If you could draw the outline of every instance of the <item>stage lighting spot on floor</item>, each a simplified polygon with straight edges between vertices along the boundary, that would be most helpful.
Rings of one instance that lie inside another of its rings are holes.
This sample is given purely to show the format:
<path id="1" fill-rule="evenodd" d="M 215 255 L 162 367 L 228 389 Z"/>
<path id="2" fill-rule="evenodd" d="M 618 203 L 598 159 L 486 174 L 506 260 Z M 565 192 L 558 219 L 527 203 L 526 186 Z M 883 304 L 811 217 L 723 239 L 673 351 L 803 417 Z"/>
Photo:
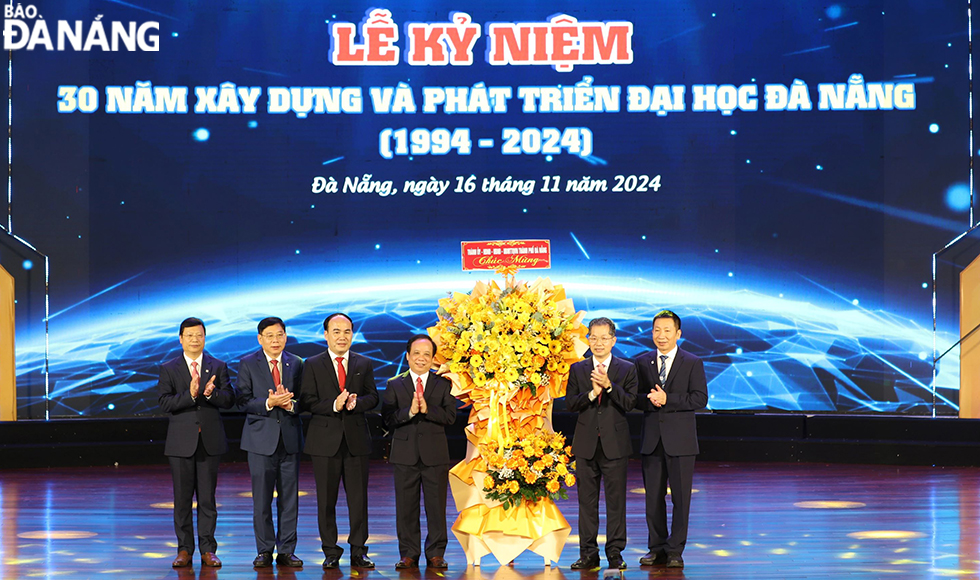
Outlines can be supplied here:
<path id="1" fill-rule="evenodd" d="M 789 553 L 790 552 L 786 549 L 782 548 L 776 548 L 778 549 L 774 549 L 770 550 L 770 553 L 776 555 L 784 555 Z"/>
<path id="2" fill-rule="evenodd" d="M 29 559 L 25 558 L 21 559 L 11 558 L 4 561 L 4 564 L 8 566 L 15 566 L 27 564 L 37 563 L 43 560 L 40 558 L 31 558 Z"/>
<path id="3" fill-rule="evenodd" d="M 170 554 L 159 553 L 155 552 L 146 552 L 140 555 L 145 558 L 158 559 L 168 558 Z"/>
<path id="4" fill-rule="evenodd" d="M 641 487 L 637 487 L 639 488 L 634 488 L 630 489 L 630 493 L 645 495 L 645 488 Z M 692 493 L 699 493 L 700 490 L 696 488 L 692 488 Z M 667 495 L 671 495 L 671 491 L 669 487 L 667 489 Z"/>
<path id="5" fill-rule="evenodd" d="M 856 557 L 858 555 L 854 552 L 846 552 L 839 555 L 838 558 L 843 559 L 852 559 Z"/>
<path id="6" fill-rule="evenodd" d="M 721 557 L 728 557 L 732 555 L 732 553 L 726 550 L 715 550 L 711 552 L 712 554 Z"/>
<path id="7" fill-rule="evenodd" d="M 855 532 L 848 534 L 848 537 L 859 539 L 898 539 L 902 540 L 926 537 L 926 533 L 896 530 L 872 530 L 870 531 Z"/>
<path id="8" fill-rule="evenodd" d="M 252 498 L 252 491 L 241 492 L 242 493 L 236 494 L 240 497 L 247 498 Z M 299 491 L 298 494 L 301 498 L 302 497 L 309 495 L 309 492 L 303 491 Z M 278 491 L 273 491 L 273 497 L 276 498 L 278 497 Z"/>
<path id="9" fill-rule="evenodd" d="M 79 531 L 57 531 L 39 530 L 41 531 L 22 532 L 16 536 L 23 539 L 44 539 L 48 540 L 57 539 L 83 539 L 93 537 L 97 535 L 95 532 Z"/>
<path id="10" fill-rule="evenodd" d="M 792 504 L 796 507 L 810 509 L 853 509 L 866 507 L 866 504 L 861 502 L 843 501 L 803 501 Z"/>
<path id="11" fill-rule="evenodd" d="M 174 505 L 172 501 L 170 502 L 160 502 L 151 504 L 150 507 L 158 509 L 173 509 Z M 196 501 L 192 505 L 192 509 L 197 509 L 198 505 Z M 222 503 L 215 503 L 216 507 L 222 507 Z"/>

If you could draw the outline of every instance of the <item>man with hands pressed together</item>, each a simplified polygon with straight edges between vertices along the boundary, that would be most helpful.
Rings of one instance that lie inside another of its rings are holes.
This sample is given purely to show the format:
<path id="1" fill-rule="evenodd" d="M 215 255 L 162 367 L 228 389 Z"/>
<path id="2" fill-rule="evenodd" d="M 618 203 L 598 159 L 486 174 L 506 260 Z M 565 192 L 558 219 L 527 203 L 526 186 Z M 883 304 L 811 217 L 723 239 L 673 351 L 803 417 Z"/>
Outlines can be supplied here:
<path id="1" fill-rule="evenodd" d="M 580 558 L 571 565 L 571 569 L 592 569 L 600 565 L 597 539 L 599 522 L 599 487 L 603 479 L 606 502 L 606 538 L 605 550 L 609 568 L 626 569 L 622 554 L 627 539 L 626 518 L 627 467 L 632 449 L 626 415 L 635 405 L 637 394 L 637 379 L 634 365 L 611 354 L 616 341 L 614 322 L 607 318 L 595 318 L 589 324 L 589 343 L 592 357 L 571 365 L 565 400 L 567 410 L 579 413 L 572 444 L 572 451 L 576 458 L 579 513 Z"/>
<path id="2" fill-rule="evenodd" d="M 203 566 L 220 568 L 221 562 L 216 555 L 217 544 L 214 536 L 217 512 L 215 496 L 218 467 L 221 455 L 227 451 L 227 442 L 219 409 L 230 409 L 235 403 L 235 392 L 230 382 L 226 364 L 205 353 L 205 325 L 199 318 L 188 318 L 180 323 L 179 340 L 183 351 L 181 355 L 161 365 L 158 384 L 159 404 L 162 410 L 170 414 L 165 450 L 172 472 L 174 495 L 174 522 L 178 545 L 178 554 L 172 564 L 174 568 L 189 566 L 194 552 L 193 521 L 193 502 L 196 494 L 198 506 L 198 542 Z"/>
<path id="3" fill-rule="evenodd" d="M 349 351 L 353 340 L 352 320 L 345 313 L 335 313 L 326 317 L 323 324 L 328 350 L 307 360 L 303 370 L 300 407 L 312 413 L 304 451 L 312 456 L 317 496 L 318 527 L 325 559 L 323 569 L 336 569 L 344 549 L 337 545 L 336 504 L 342 480 L 347 500 L 350 526 L 348 538 L 351 550 L 351 566 L 363 568 L 374 568 L 374 564 L 367 555 L 368 521 L 367 495 L 369 460 L 372 449 L 372 441 L 365 413 L 377 406 L 378 398 L 372 365 L 370 359 Z"/>
<path id="4" fill-rule="evenodd" d="M 384 396 L 382 411 L 386 427 L 393 431 L 389 461 L 394 467 L 396 522 L 400 560 L 394 567 L 399 570 L 417 568 L 421 552 L 420 513 L 420 489 L 424 496 L 427 530 L 425 553 L 428 568 L 439 569 L 449 568 L 444 556 L 448 541 L 446 515 L 448 475 L 451 464 L 445 427 L 454 423 L 456 418 L 456 400 L 452 394 L 452 385 L 449 380 L 430 372 L 436 349 L 434 341 L 428 335 L 418 334 L 411 337 L 406 344 L 406 356 L 410 371 L 389 380 Z"/>
<path id="5" fill-rule="evenodd" d="M 302 359 L 284 350 L 287 340 L 285 323 L 278 317 L 266 317 L 258 323 L 258 339 L 261 349 L 241 359 L 238 374 L 239 406 L 247 412 L 240 445 L 247 453 L 252 485 L 253 509 L 253 526 L 258 554 L 253 563 L 254 568 L 272 566 L 272 554 L 278 548 L 276 561 L 279 566 L 302 567 L 303 561 L 294 555 L 297 542 L 297 527 L 299 488 L 299 460 L 303 445 L 303 435 L 297 396 L 293 394 L 300 386 L 303 368 Z M 278 534 L 273 526 L 272 505 L 274 492 L 278 492 L 277 506 Z"/>
<path id="6" fill-rule="evenodd" d="M 649 552 L 639 560 L 641 565 L 665 564 L 672 568 L 684 568 L 682 554 L 687 538 L 695 458 L 699 451 L 695 411 L 705 407 L 708 399 L 706 376 L 702 359 L 676 346 L 681 334 L 681 319 L 673 312 L 665 310 L 658 313 L 653 319 L 653 339 L 656 349 L 639 356 L 635 362 L 639 384 L 638 408 L 644 411 L 641 453 L 645 494 Z M 666 499 L 669 480 L 673 512 L 669 537 L 667 526 Z"/>

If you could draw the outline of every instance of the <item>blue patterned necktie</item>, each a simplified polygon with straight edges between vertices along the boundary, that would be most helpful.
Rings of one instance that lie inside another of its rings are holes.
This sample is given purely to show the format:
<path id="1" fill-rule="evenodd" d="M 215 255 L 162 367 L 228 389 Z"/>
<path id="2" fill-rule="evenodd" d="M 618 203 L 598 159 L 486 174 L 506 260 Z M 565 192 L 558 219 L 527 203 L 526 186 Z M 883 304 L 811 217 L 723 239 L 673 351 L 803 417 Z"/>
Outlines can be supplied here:
<path id="1" fill-rule="evenodd" d="M 661 362 L 659 375 L 660 381 L 661 386 L 665 386 L 666 379 L 667 375 L 666 363 L 669 355 L 660 355 Z"/>

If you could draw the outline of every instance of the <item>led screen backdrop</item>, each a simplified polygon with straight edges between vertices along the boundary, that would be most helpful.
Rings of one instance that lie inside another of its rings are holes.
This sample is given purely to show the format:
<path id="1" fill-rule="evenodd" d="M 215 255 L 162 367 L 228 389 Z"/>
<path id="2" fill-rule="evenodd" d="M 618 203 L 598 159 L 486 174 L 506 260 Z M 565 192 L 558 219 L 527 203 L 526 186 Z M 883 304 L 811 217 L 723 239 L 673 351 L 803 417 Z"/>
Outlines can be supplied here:
<path id="1" fill-rule="evenodd" d="M 545 275 L 564 285 L 577 308 L 618 321 L 618 353 L 631 357 L 650 347 L 651 316 L 666 307 L 683 317 L 683 346 L 706 359 L 712 409 L 956 414 L 958 376 L 951 368 L 932 381 L 931 254 L 970 226 L 967 9 L 953 2 L 553 2 L 392 1 L 384 3 L 207 1 L 45 1 L 6 10 L 4 43 L 10 57 L 11 208 L 5 229 L 50 258 L 48 326 L 18 321 L 18 374 L 25 383 L 47 384 L 50 416 L 155 414 L 157 363 L 177 353 L 177 325 L 187 315 L 208 322 L 208 351 L 232 362 L 255 347 L 255 323 L 270 314 L 287 320 L 291 350 L 306 357 L 323 349 L 321 321 L 328 312 L 346 311 L 355 319 L 356 350 L 374 358 L 379 382 L 403 370 L 403 340 L 435 322 L 436 300 L 494 274 L 461 271 L 460 241 L 515 239 L 551 240 L 552 269 L 522 272 L 522 279 Z M 21 394 L 22 416 L 38 416 L 37 392 Z M 5 265 L 18 244 L 7 240 Z"/>

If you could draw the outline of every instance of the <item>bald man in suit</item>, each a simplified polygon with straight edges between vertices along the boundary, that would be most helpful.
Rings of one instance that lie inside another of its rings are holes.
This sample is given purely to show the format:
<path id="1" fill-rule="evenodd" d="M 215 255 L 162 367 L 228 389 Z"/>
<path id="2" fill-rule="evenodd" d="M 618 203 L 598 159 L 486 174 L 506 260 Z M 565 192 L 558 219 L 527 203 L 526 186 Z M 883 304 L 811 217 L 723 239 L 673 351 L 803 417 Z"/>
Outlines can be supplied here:
<path id="1" fill-rule="evenodd" d="M 367 554 L 368 522 L 368 472 L 372 440 L 365 414 L 379 403 L 371 360 L 350 351 L 353 340 L 352 320 L 344 313 L 335 313 L 326 317 L 323 324 L 328 350 L 307 360 L 303 370 L 300 407 L 312 413 L 304 451 L 312 456 L 317 495 L 318 526 L 324 555 L 323 569 L 337 569 L 343 550 L 337 543 L 336 503 L 342 481 L 348 505 L 350 529 L 348 539 L 351 551 L 351 566 L 359 568 L 375 568 Z"/>

